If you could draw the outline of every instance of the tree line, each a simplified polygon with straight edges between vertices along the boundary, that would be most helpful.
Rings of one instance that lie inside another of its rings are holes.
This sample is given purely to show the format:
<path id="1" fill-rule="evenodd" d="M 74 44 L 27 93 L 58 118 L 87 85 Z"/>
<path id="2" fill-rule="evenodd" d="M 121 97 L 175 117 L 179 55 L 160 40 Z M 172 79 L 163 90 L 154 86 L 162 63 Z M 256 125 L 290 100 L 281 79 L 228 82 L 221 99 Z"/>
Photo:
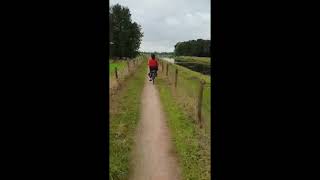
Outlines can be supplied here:
<path id="1" fill-rule="evenodd" d="M 178 42 L 175 46 L 174 52 L 176 56 L 190 56 L 207 57 L 211 57 L 210 47 L 211 43 L 211 41 L 210 40 L 196 39 L 198 40 L 193 40 L 182 42 Z"/>
<path id="2" fill-rule="evenodd" d="M 142 30 L 140 25 L 135 22 L 132 22 L 131 15 L 129 8 L 117 4 L 109 7 L 109 38 L 109 48 L 110 46 L 109 53 L 110 57 L 116 57 L 121 58 L 126 57 L 130 58 L 135 57 L 140 53 L 138 51 L 140 46 L 143 35 Z"/>
<path id="3" fill-rule="evenodd" d="M 160 57 L 173 57 L 174 56 L 174 52 L 158 52 L 154 51 L 156 52 L 141 52 L 148 55 L 153 54 L 155 54 L 155 56 Z"/>

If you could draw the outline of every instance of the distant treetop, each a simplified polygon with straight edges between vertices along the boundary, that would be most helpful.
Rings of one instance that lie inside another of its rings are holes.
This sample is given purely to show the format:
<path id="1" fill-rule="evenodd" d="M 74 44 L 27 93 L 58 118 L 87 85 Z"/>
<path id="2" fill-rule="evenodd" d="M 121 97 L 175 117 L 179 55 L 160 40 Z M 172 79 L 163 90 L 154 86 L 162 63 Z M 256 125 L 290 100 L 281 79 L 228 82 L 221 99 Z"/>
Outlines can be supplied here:
<path id="1" fill-rule="evenodd" d="M 211 50 L 210 52 L 211 46 L 211 42 L 210 40 L 196 39 L 198 40 L 193 40 L 182 42 L 178 42 L 175 46 L 174 54 L 177 56 L 190 56 L 207 57 L 211 57 Z"/>

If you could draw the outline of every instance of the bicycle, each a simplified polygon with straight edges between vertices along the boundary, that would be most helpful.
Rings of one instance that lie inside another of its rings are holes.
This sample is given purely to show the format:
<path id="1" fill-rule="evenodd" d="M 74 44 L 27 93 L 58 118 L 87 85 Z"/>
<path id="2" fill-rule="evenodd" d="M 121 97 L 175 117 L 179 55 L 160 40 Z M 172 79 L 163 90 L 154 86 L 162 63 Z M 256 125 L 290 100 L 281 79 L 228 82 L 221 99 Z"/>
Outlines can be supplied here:
<path id="1" fill-rule="evenodd" d="M 155 70 L 151 70 L 150 74 L 150 78 L 151 78 L 153 85 L 154 83 L 155 78 L 157 75 L 157 71 Z"/>

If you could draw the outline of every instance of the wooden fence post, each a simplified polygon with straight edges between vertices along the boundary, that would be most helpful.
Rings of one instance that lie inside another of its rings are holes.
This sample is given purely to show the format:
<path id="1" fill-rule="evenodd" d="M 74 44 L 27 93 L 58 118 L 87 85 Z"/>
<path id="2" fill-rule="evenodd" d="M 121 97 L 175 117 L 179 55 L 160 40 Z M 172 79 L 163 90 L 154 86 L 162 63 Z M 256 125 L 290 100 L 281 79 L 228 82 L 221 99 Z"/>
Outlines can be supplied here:
<path id="1" fill-rule="evenodd" d="M 200 84 L 198 97 L 197 112 L 197 116 L 198 122 L 200 126 L 201 129 L 202 127 L 202 123 L 203 125 L 202 119 L 201 112 L 203 92 L 205 82 L 203 81 L 205 80 L 200 80 Z"/>
<path id="2" fill-rule="evenodd" d="M 162 72 L 164 72 L 163 65 L 163 61 L 161 61 Z"/>
<path id="3" fill-rule="evenodd" d="M 118 78 L 118 74 L 117 67 L 115 67 L 115 74 L 117 80 Z"/>
<path id="4" fill-rule="evenodd" d="M 130 73 L 130 66 L 129 61 L 127 61 L 128 73 Z"/>
<path id="5" fill-rule="evenodd" d="M 176 69 L 175 74 L 175 89 L 177 86 L 177 81 L 178 73 L 178 69 Z"/>
<path id="6" fill-rule="evenodd" d="M 168 63 L 166 63 L 166 76 L 168 76 Z"/>

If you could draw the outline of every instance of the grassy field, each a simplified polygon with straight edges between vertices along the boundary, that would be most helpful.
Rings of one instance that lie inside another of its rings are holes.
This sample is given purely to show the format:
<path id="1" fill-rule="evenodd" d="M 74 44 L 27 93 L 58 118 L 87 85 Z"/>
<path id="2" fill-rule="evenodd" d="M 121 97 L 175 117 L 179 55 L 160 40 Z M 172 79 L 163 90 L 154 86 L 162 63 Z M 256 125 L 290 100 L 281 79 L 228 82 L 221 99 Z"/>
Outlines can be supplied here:
<path id="1" fill-rule="evenodd" d="M 109 153 L 110 160 L 109 164 L 110 166 L 109 170 L 110 179 L 117 180 L 128 179 L 130 157 L 130 153 L 132 149 L 134 141 L 133 141 L 135 130 L 139 117 L 140 99 L 144 82 L 146 71 L 145 66 L 140 65 L 137 70 L 135 74 L 125 81 L 125 85 L 110 101 L 110 120 L 109 124 L 110 134 L 109 138 L 110 140 Z"/>
<path id="2" fill-rule="evenodd" d="M 210 136 L 199 129 L 197 125 L 193 121 L 185 112 L 187 111 L 177 104 L 177 98 L 174 96 L 168 83 L 163 77 L 159 76 L 157 80 L 156 85 L 159 90 L 160 97 L 168 120 L 168 125 L 171 131 L 172 136 L 173 140 L 179 159 L 179 163 L 182 168 L 182 173 L 183 179 L 188 180 L 206 180 L 210 179 Z"/>
<path id="3" fill-rule="evenodd" d="M 141 56 L 137 56 L 136 58 L 128 60 L 115 60 L 109 59 L 109 89 L 111 89 L 113 90 L 109 92 L 113 93 L 115 88 L 116 90 L 128 76 L 130 76 L 131 73 L 134 72 L 138 65 L 139 64 L 143 62 L 141 61 L 147 57 Z M 118 71 L 117 70 L 118 79 L 116 79 L 115 67 L 117 67 Z M 128 63 L 129 63 L 130 69 L 129 71 L 128 67 Z"/>
<path id="4" fill-rule="evenodd" d="M 109 74 L 111 74 L 115 71 L 115 67 L 118 67 L 116 68 L 120 71 L 126 67 L 127 66 L 127 62 L 123 60 L 119 60 L 115 61 L 113 60 L 109 60 Z"/>
<path id="5" fill-rule="evenodd" d="M 212 58 L 208 57 L 202 57 L 186 56 L 179 56 L 175 57 L 175 60 L 178 62 L 190 62 L 197 63 L 206 64 L 210 65 L 211 61 L 210 59 Z"/>

